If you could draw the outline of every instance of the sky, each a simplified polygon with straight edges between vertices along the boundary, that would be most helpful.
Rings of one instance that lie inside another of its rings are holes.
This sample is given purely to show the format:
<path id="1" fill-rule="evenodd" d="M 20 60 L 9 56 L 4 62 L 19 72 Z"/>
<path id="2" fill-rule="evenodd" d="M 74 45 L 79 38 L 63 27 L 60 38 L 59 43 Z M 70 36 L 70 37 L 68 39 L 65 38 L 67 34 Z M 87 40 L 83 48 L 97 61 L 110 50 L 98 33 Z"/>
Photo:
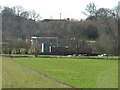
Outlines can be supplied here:
<path id="1" fill-rule="evenodd" d="M 21 6 L 25 8 L 25 10 L 31 11 L 34 10 L 38 13 L 39 13 L 43 20 L 44 19 L 51 19 L 49 18 L 56 19 L 60 19 L 60 12 L 61 14 L 61 18 L 63 19 L 70 18 L 74 19 L 78 19 L 78 20 L 86 18 L 88 16 L 86 16 L 81 12 L 85 11 L 85 8 L 87 4 L 91 3 L 95 3 L 96 7 L 99 8 L 107 8 L 111 9 L 118 5 L 118 3 L 120 0 L 0 0 L 0 6 L 7 6 L 11 7 L 16 6 Z"/>

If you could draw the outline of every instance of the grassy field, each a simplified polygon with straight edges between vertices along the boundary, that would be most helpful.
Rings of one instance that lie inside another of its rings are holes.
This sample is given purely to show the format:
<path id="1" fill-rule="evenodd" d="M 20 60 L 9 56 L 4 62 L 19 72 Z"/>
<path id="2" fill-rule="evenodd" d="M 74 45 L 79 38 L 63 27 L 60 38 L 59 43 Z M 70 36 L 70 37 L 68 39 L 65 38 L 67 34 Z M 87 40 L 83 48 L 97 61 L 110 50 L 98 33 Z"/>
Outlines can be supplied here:
<path id="1" fill-rule="evenodd" d="M 33 82 L 37 82 L 39 81 L 43 84 L 40 86 L 48 87 L 52 87 L 53 83 L 51 86 L 50 81 L 45 81 L 48 82 L 44 85 L 45 82 L 41 80 L 38 76 L 31 76 L 30 71 L 29 73 L 24 70 L 22 69 L 25 65 L 25 67 L 26 67 L 36 71 L 36 72 L 40 72 L 43 73 L 49 77 L 72 86 L 79 88 L 118 88 L 118 61 L 116 60 L 111 60 L 105 59 L 107 60 L 95 59 L 84 59 L 66 58 L 14 58 L 14 60 L 8 62 L 8 64 L 12 62 L 16 62 L 19 64 L 23 65 L 23 67 L 19 67 L 20 71 L 21 69 L 23 70 L 20 72 L 19 71 L 16 73 L 20 73 L 19 74 L 14 75 L 16 76 L 16 80 L 14 80 L 14 83 L 17 79 L 21 78 L 21 73 L 24 77 L 21 79 L 24 79 L 24 81 L 22 82 L 17 82 L 18 85 L 16 85 L 16 87 L 19 86 L 19 84 L 18 83 L 23 83 L 23 87 L 27 76 L 27 79 L 30 79 L 29 82 L 34 84 L 32 85 L 37 85 Z M 9 86 L 10 83 L 12 83 L 12 81 L 7 80 L 6 77 L 2 78 L 6 81 L 3 82 L 4 87 L 7 86 Z M 14 65 L 8 66 L 5 65 L 6 68 L 12 68 L 10 67 L 16 68 L 16 67 L 18 68 L 18 65 Z M 7 73 L 10 73 L 11 70 L 7 70 L 9 71 L 3 73 L 5 77 L 8 74 L 7 78 L 11 76 Z M 9 82 L 8 85 L 6 85 L 6 82 Z M 28 88 L 30 85 L 31 84 L 28 84 Z M 3 62 L 3 66 L 4 64 L 6 62 Z M 14 71 L 12 72 L 17 72 L 15 71 Z M 37 84 L 38 86 L 40 85 L 38 84 Z M 13 79 L 15 79 L 14 77 Z M 37 86 L 33 86 L 35 87 Z"/>
<path id="2" fill-rule="evenodd" d="M 2 57 L 0 55 L 0 90 L 2 90 Z"/>
<path id="3" fill-rule="evenodd" d="M 53 80 L 45 77 L 44 76 L 39 74 L 39 73 L 33 71 L 18 64 L 11 59 L 9 58 L 3 58 L 2 61 L 2 85 L 3 88 L 60 88 L 65 87 L 63 88 L 69 87 L 58 83 L 55 83 L 57 82 Z"/>

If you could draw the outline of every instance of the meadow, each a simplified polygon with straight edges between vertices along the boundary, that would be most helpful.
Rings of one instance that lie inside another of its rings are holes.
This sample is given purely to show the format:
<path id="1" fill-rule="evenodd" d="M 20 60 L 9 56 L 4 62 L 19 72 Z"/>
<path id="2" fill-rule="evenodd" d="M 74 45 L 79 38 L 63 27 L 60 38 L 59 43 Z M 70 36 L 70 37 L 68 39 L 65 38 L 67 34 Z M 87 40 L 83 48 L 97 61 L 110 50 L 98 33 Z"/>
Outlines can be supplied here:
<path id="1" fill-rule="evenodd" d="M 68 86 L 61 84 L 55 82 L 55 81 L 45 77 L 43 75 L 39 75 L 39 73 L 37 73 L 29 69 L 22 66 L 21 65 L 14 62 L 13 59 L 9 58 L 5 58 L 5 56 L 2 60 L 2 88 L 50 88 L 48 87 L 53 88 L 68 88 Z"/>
<path id="2" fill-rule="evenodd" d="M 10 69 L 12 69 L 11 70 L 5 71 L 3 73 L 3 86 L 6 87 L 15 87 L 15 85 L 11 86 L 9 86 L 10 83 L 17 84 L 16 87 L 25 87 L 24 84 L 26 83 L 25 80 L 28 80 L 29 82 L 27 87 L 32 87 L 31 85 L 33 85 L 33 87 L 56 87 L 60 88 L 63 87 L 69 87 L 67 86 L 78 88 L 118 88 L 118 60 L 106 59 L 91 59 L 73 58 L 64 58 L 66 57 L 59 58 L 61 57 L 56 58 L 52 57 L 53 58 L 36 58 L 32 57 L 34 58 L 15 58 L 8 60 L 7 59 L 8 63 L 13 64 L 15 65 L 4 65 L 5 62 L 3 62 L 4 67 L 5 70 Z M 51 78 L 50 80 L 44 79 L 43 76 L 40 80 L 40 76 L 34 74 L 36 73 L 32 72 L 31 71 L 34 71 L 40 73 L 45 76 Z M 18 82 L 16 83 L 11 82 L 13 81 L 9 81 L 10 77 L 12 77 L 7 73 L 12 73 L 12 74 L 16 73 L 15 77 L 18 77 L 15 79 L 16 78 L 11 78 L 15 81 L 13 82 Z M 24 70 L 24 68 L 32 70 L 29 72 L 29 73 Z M 64 84 L 66 85 L 59 85 L 57 83 L 56 84 L 57 81 Z M 54 79 L 56 82 L 54 82 L 53 83 Z M 11 71 L 13 69 L 15 70 Z M 18 66 L 20 65 L 21 67 Z M 20 84 L 22 83 L 23 85 Z M 9 79 L 7 79 L 8 77 Z M 18 79 L 20 80 L 17 80 Z M 36 83 L 38 84 L 35 84 Z"/>

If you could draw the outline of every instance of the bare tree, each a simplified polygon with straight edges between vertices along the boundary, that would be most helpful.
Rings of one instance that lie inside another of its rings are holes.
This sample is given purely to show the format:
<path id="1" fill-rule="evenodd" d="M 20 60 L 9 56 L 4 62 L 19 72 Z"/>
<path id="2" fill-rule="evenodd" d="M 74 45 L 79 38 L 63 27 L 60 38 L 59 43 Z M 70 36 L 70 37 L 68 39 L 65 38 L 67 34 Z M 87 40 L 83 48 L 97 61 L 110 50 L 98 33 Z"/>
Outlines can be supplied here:
<path id="1" fill-rule="evenodd" d="M 25 12 L 22 12 L 20 16 L 24 18 L 27 18 L 28 20 L 29 16 L 29 12 L 27 11 L 23 11 Z"/>
<path id="2" fill-rule="evenodd" d="M 33 10 L 34 11 L 30 11 L 29 14 L 29 18 L 36 21 L 37 20 L 39 20 L 41 18 L 40 15 Z"/>
<path id="3" fill-rule="evenodd" d="M 16 6 L 12 8 L 12 9 L 17 16 L 21 16 L 21 14 L 25 11 L 23 7 L 20 6 Z"/>
<path id="4" fill-rule="evenodd" d="M 0 6 L 0 14 L 2 12 L 3 8 L 4 7 Z"/>
<path id="5" fill-rule="evenodd" d="M 97 9 L 96 10 L 96 5 L 94 3 L 90 3 L 86 6 L 85 11 L 86 12 L 81 12 L 84 14 L 88 16 L 95 16 L 96 11 Z"/>
<path id="6" fill-rule="evenodd" d="M 12 8 L 7 7 L 3 7 L 2 14 L 3 15 L 8 15 L 6 16 L 15 15 L 14 10 L 13 12 Z"/>
<path id="7" fill-rule="evenodd" d="M 106 43 L 107 42 L 108 43 L 109 41 L 109 47 L 110 45 L 112 49 L 116 50 L 114 52 L 115 55 L 117 55 L 117 49 L 118 45 L 117 47 L 118 42 L 118 38 L 117 31 L 118 33 L 117 28 L 117 24 L 115 23 L 114 14 L 112 11 L 112 10 L 106 8 L 102 8 L 98 9 L 96 13 L 97 17 L 97 22 L 100 22 L 99 27 L 101 25 L 105 27 L 100 28 L 98 29 L 103 30 L 103 32 L 107 33 L 103 35 L 106 35 L 106 38 L 109 38 L 107 39 L 103 39 L 102 42 L 104 41 L 103 46 L 106 46 L 105 42 Z M 111 48 L 108 49 L 107 50 L 108 53 L 111 52 L 110 49 Z"/>
<path id="8" fill-rule="evenodd" d="M 90 20 L 94 20 L 96 22 L 95 24 L 99 31 L 100 36 L 98 40 L 99 40 L 98 43 L 103 42 L 103 44 L 98 44 L 102 46 L 102 47 L 106 47 L 107 53 L 112 52 L 114 48 L 114 51 L 115 55 L 117 54 L 118 40 L 118 33 L 117 35 L 118 31 L 116 30 L 118 30 L 117 26 L 119 25 L 115 23 L 115 19 L 116 20 L 118 24 L 118 15 L 119 11 L 118 11 L 119 9 L 116 10 L 116 14 L 115 11 L 111 10 L 107 8 L 102 8 L 96 9 L 96 7 L 94 3 L 89 3 L 86 8 L 85 10 L 87 11 L 84 13 L 85 15 L 89 16 Z M 107 49 L 108 44 L 107 46 L 108 43 L 109 41 L 109 46 L 111 47 L 108 48 Z M 91 17 L 93 18 L 93 16 L 97 19 L 91 19 Z M 106 38 L 106 39 L 103 38 L 107 37 Z M 110 48 L 111 48 L 113 49 L 111 50 Z M 103 40 L 100 40 L 101 39 Z"/>
<path id="9" fill-rule="evenodd" d="M 113 9 L 114 18 L 115 18 L 117 24 L 118 24 L 118 20 L 120 17 L 120 5 L 118 4 L 119 5 L 114 8 Z"/>

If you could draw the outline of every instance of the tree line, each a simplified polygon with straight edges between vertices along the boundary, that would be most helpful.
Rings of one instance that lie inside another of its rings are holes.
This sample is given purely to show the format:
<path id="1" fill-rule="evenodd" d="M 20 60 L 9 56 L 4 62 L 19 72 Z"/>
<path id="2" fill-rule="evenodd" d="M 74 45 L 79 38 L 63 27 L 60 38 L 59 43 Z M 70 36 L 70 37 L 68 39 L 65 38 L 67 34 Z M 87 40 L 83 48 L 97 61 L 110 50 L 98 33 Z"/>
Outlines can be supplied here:
<path id="1" fill-rule="evenodd" d="M 111 10 L 107 8 L 103 8 L 95 9 L 97 8 L 95 4 L 94 3 L 90 3 L 86 6 L 84 14 L 88 16 L 87 19 L 78 21 L 74 20 L 67 19 L 61 20 L 55 20 L 45 21 L 41 20 L 41 16 L 37 13 L 34 11 L 25 11 L 23 7 L 19 6 L 10 8 L 11 7 L 0 7 L 0 11 L 2 12 L 2 32 L 3 42 L 7 43 L 3 45 L 4 52 L 7 53 L 11 53 L 11 51 L 15 53 L 20 53 L 20 49 L 23 48 L 24 48 L 24 53 L 28 53 L 32 51 L 30 50 L 31 46 L 31 37 L 34 36 L 38 36 L 43 37 L 47 36 L 52 37 L 58 37 L 59 41 L 59 46 L 63 47 L 68 46 L 69 48 L 78 49 L 82 47 L 92 47 L 94 53 L 106 53 L 110 54 L 117 55 L 118 41 L 118 20 L 119 14 L 118 16 L 119 10 L 118 6 L 117 6 L 112 10 Z"/>

